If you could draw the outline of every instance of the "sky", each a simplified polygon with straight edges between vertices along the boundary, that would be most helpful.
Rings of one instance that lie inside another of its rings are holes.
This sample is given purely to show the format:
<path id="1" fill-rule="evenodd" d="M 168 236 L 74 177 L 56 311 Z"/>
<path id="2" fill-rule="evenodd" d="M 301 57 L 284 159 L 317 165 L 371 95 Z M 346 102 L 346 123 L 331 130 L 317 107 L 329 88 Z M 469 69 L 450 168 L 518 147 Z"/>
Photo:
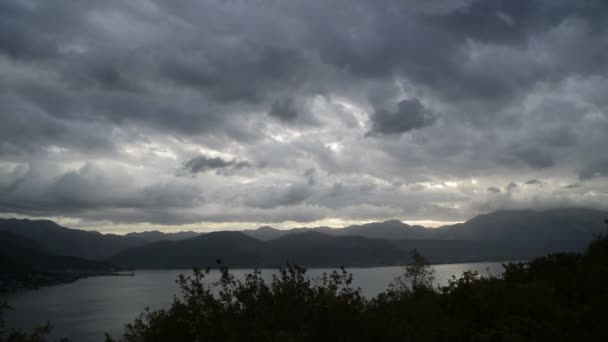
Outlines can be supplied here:
<path id="1" fill-rule="evenodd" d="M 0 217 L 50 218 L 68 226 L 118 233 L 155 229 L 164 231 L 236 229 L 270 225 L 280 227 L 337 225 L 392 219 L 432 226 L 461 221 L 492 210 L 579 207 L 608 208 L 608 1 L 531 0 L 527 1 L 325 0 L 289 1 L 267 0 L 131 0 L 127 1 L 1 0 L 0 5 Z"/>

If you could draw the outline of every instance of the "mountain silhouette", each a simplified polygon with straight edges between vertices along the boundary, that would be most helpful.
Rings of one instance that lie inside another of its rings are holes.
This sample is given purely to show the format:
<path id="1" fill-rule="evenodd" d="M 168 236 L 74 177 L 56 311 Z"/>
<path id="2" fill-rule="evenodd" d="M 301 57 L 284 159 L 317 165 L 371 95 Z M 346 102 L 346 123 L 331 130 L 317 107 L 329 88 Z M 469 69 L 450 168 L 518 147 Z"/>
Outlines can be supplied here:
<path id="1" fill-rule="evenodd" d="M 92 261 L 72 256 L 66 256 L 54 255 L 34 241 L 28 239 L 7 231 L 0 231 L 0 270 L 0 279 L 5 278 L 22 278 L 30 277 L 34 274 L 64 272 L 109 272 L 117 268 L 110 263 L 98 261 Z"/>
<path id="2" fill-rule="evenodd" d="M 263 240 L 271 240 L 286 235 L 308 231 L 315 231 L 336 236 L 343 236 L 356 235 L 372 238 L 392 240 L 485 240 L 508 241 L 545 240 L 551 241 L 560 240 L 583 240 L 587 241 L 595 235 L 606 231 L 603 221 L 608 212 L 592 209 L 572 208 L 539 211 L 529 210 L 508 210 L 479 215 L 463 223 L 434 228 L 427 228 L 420 226 L 411 226 L 400 221 L 394 220 L 357 225 L 340 228 L 319 227 L 315 228 L 298 228 L 286 230 L 281 230 L 266 226 L 253 230 L 242 231 L 250 236 Z"/>
<path id="3" fill-rule="evenodd" d="M 312 267 L 397 265 L 404 263 L 411 249 L 416 248 L 433 262 L 457 262 L 524 259 L 559 251 L 580 251 L 595 235 L 605 232 L 604 219 L 608 213 L 600 210 L 571 208 L 539 211 L 527 210 L 498 211 L 477 216 L 463 223 L 435 228 L 413 226 L 394 220 L 337 228 L 322 227 L 281 230 L 266 226 L 253 230 L 216 232 L 203 234 L 194 232 L 164 233 L 157 231 L 119 235 L 106 234 L 62 227 L 51 221 L 37 220 L 0 219 L 0 231 L 12 232 L 33 242 L 52 255 L 68 255 L 87 259 L 108 260 L 124 266 L 143 268 L 183 268 L 216 266 L 216 260 L 220 258 L 225 266 L 238 267 L 275 267 L 287 262 Z"/>

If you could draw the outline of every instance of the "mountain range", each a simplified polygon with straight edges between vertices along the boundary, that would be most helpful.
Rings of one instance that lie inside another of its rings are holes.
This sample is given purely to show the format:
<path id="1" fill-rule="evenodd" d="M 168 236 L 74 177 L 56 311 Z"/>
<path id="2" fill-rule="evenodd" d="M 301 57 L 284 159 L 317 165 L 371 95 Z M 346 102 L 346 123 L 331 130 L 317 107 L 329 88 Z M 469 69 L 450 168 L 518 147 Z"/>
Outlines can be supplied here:
<path id="1" fill-rule="evenodd" d="M 7 231 L 24 237 L 36 242 L 45 248 L 51 253 L 61 255 L 70 255 L 88 259 L 101 260 L 109 257 L 129 248 L 141 246 L 153 242 L 164 240 L 176 240 L 198 236 L 201 233 L 189 232 L 163 233 L 159 231 L 138 232 L 130 233 L 125 235 L 105 234 L 95 231 L 88 231 L 63 227 L 52 221 L 48 220 L 10 219 L 0 219 L 0 231 Z"/>
<path id="2" fill-rule="evenodd" d="M 103 274 L 107 275 L 114 274 L 118 267 L 107 262 L 101 261 L 92 261 L 73 256 L 54 255 L 36 242 L 8 231 L 0 231 L 0 293 L 16 291 L 25 288 L 33 288 L 70 282 L 85 277 Z"/>
<path id="3" fill-rule="evenodd" d="M 415 248 L 432 263 L 476 262 L 481 261 L 525 260 L 541 255 L 554 252 L 583 250 L 589 240 L 513 241 L 506 242 L 490 240 L 389 240 L 370 238 L 359 236 L 333 236 L 314 231 L 283 235 L 276 239 L 264 241 L 253 238 L 241 232 L 216 232 L 205 234 L 195 238 L 175 241 L 162 241 L 126 250 L 110 258 L 110 262 L 131 268 L 199 268 L 223 266 L 234 268 L 273 268 L 289 263 L 307 267 L 362 267 L 404 265 L 409 262 L 410 252 Z"/>
<path id="4" fill-rule="evenodd" d="M 130 237 L 135 239 L 139 241 L 152 242 L 167 240 L 171 241 L 184 239 L 191 238 L 201 235 L 202 233 L 191 231 L 184 231 L 169 233 L 161 232 L 157 230 L 152 231 L 136 232 L 127 233 L 123 236 Z"/>
<path id="5" fill-rule="evenodd" d="M 52 221 L 48 220 L 6 219 L 0 219 L 0 231 L 8 231 L 28 239 L 37 243 L 51 253 L 58 255 L 66 255 L 75 256 L 83 258 L 100 260 L 111 256 L 123 250 L 133 247 L 145 244 L 145 242 L 133 237 L 108 234 L 104 234 L 94 231 L 88 231 L 63 227 Z"/>
<path id="6" fill-rule="evenodd" d="M 10 232 L 0 231 L 0 268 L 3 274 L 9 274 L 39 272 L 47 272 L 69 270 L 75 271 L 82 270 L 112 271 L 115 268 L 110 264 L 100 261 L 91 261 L 77 257 L 71 256 L 64 256 L 54 255 L 35 242 Z"/>
<path id="7" fill-rule="evenodd" d="M 66 255 L 95 260 L 105 260 L 123 266 L 138 268 L 183 268 L 215 266 L 217 259 L 221 259 L 223 265 L 234 267 L 274 267 L 288 262 L 310 267 L 395 265 L 407 262 L 410 249 L 417 248 L 434 263 L 525 259 L 558 251 L 580 251 L 595 235 L 605 233 L 604 219 L 608 216 L 608 212 L 590 209 L 555 209 L 542 211 L 522 210 L 499 211 L 477 216 L 463 223 L 435 228 L 408 225 L 396 220 L 337 228 L 322 227 L 281 230 L 266 226 L 253 230 L 205 233 L 188 232 L 164 233 L 158 231 L 117 235 L 61 227 L 52 221 L 36 220 L 0 219 L 0 231 L 7 231 L 29 239 L 54 255 Z"/>
<path id="8" fill-rule="evenodd" d="M 508 210 L 479 215 L 463 223 L 444 226 L 437 228 L 427 228 L 417 225 L 412 226 L 397 220 L 370 223 L 361 225 L 354 225 L 338 229 L 326 227 L 306 228 L 297 228 L 289 230 L 281 230 L 266 226 L 253 230 L 244 230 L 245 234 L 261 240 L 271 240 L 285 235 L 310 231 L 315 231 L 334 236 L 346 236 L 355 235 L 373 238 L 392 240 L 487 240 L 510 241 L 545 240 L 588 240 L 596 234 L 605 232 L 604 220 L 608 213 L 600 210 L 575 208 L 565 208 L 540 211 L 528 210 Z"/>
<path id="9" fill-rule="evenodd" d="M 388 265 L 407 262 L 405 253 L 390 241 L 366 238 L 359 236 L 334 237 L 318 232 L 308 232 L 286 235 L 274 240 L 264 241 L 253 238 L 241 232 L 214 232 L 191 239 L 175 241 L 162 241 L 136 248 L 129 249 L 111 258 L 113 262 L 130 267 L 143 268 L 184 268 L 216 266 L 219 259 L 223 266 L 246 268 L 257 267 L 276 267 L 289 263 L 309 267 L 332 267 L 344 265 L 355 266 Z"/>

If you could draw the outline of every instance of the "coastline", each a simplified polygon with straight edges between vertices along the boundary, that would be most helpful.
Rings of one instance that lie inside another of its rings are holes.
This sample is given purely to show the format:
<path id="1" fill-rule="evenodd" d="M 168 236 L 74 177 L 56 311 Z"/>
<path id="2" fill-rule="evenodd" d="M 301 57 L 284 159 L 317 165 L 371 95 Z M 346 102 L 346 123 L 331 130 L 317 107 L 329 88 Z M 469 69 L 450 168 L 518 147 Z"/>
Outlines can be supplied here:
<path id="1" fill-rule="evenodd" d="M 57 272 L 53 271 L 49 271 L 36 273 L 31 273 L 16 275 L 3 275 L 0 279 L 0 294 L 12 294 L 23 291 L 30 290 L 36 290 L 43 287 L 72 283 L 78 280 L 90 277 L 101 276 L 134 276 L 134 272 L 106 271 L 84 271 L 81 270 L 77 271 L 61 271 Z"/>

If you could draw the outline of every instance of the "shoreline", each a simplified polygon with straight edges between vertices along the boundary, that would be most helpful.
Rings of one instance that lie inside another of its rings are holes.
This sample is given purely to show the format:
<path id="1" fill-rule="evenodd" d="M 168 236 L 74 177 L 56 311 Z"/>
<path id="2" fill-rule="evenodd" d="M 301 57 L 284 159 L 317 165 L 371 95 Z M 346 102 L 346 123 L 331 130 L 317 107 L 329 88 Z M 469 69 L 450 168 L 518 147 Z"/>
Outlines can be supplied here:
<path id="1" fill-rule="evenodd" d="M 47 287 L 72 283 L 78 280 L 91 277 L 104 276 L 133 276 L 136 274 L 132 272 L 108 271 L 61 271 L 59 272 L 48 271 L 44 272 L 30 273 L 12 276 L 6 276 L 0 280 L 0 294 L 13 294 L 24 291 L 31 290 L 37 290 L 43 287 Z"/>

